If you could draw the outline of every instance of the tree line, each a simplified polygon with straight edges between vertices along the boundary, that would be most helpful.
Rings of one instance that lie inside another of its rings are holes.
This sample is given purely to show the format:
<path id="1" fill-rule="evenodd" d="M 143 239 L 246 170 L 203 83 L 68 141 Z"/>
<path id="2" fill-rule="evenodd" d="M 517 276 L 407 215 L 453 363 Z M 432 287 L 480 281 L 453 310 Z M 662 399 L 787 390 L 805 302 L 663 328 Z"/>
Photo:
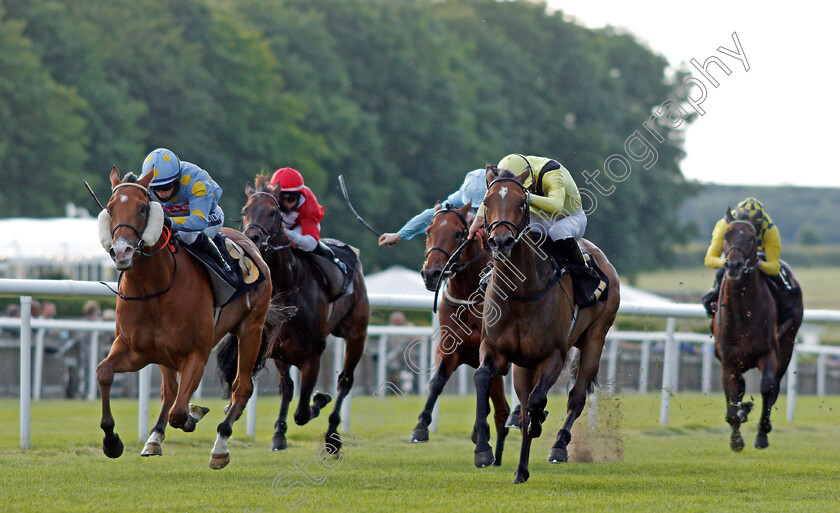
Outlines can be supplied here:
<path id="1" fill-rule="evenodd" d="M 375 237 L 361 230 L 343 202 L 336 179 L 343 174 L 356 210 L 380 231 L 394 231 L 416 213 L 457 189 L 466 172 L 514 152 L 549 156 L 559 159 L 583 186 L 582 171 L 599 169 L 608 155 L 623 152 L 625 142 L 673 92 L 683 74 L 666 73 L 668 62 L 621 30 L 584 28 L 534 2 L 477 0 L 0 0 L 0 152 L 4 187 L 0 187 L 0 216 L 61 216 L 65 201 L 91 206 L 81 180 L 90 182 L 101 198 L 108 195 L 107 172 L 114 163 L 124 172 L 138 172 L 146 152 L 164 146 L 207 170 L 225 191 L 222 201 L 228 225 L 236 227 L 246 185 L 257 173 L 287 166 L 299 169 L 326 209 L 321 233 L 358 246 L 368 271 L 397 263 L 418 269 L 422 259 L 422 238 L 386 251 L 377 248 Z M 604 249 L 623 274 L 668 263 L 671 245 L 680 240 L 675 211 L 696 188 L 680 174 L 683 128 L 657 127 L 670 143 L 659 146 L 656 165 L 621 182 L 590 216 L 586 236 Z"/>

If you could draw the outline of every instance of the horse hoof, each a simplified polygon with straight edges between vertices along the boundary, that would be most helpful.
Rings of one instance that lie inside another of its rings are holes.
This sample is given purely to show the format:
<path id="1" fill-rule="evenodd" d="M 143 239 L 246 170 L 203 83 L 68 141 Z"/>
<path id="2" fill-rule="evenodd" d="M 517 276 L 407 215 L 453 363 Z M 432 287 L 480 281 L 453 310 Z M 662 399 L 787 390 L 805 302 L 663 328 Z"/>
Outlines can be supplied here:
<path id="1" fill-rule="evenodd" d="M 196 425 L 198 421 L 199 420 L 195 418 L 191 415 L 189 415 L 187 420 L 181 428 L 184 432 L 191 432 L 195 431 Z"/>
<path id="2" fill-rule="evenodd" d="M 107 436 L 103 438 L 103 451 L 106 456 L 110 458 L 119 458 L 122 454 L 124 450 L 124 445 L 119 436 L 115 433 L 111 439 Z"/>
<path id="3" fill-rule="evenodd" d="M 429 431 L 424 428 L 415 428 L 412 433 L 410 439 L 410 443 L 424 443 L 429 441 Z"/>
<path id="4" fill-rule="evenodd" d="M 197 405 L 190 403 L 189 408 L 190 416 L 194 418 L 196 422 L 200 421 L 210 410 L 210 408 L 202 406 Z"/>
<path id="5" fill-rule="evenodd" d="M 485 468 L 493 464 L 495 460 L 492 449 L 488 449 L 475 453 L 475 466 L 478 468 Z"/>
<path id="6" fill-rule="evenodd" d="M 162 456 L 162 449 L 160 444 L 155 442 L 146 443 L 140 455 L 143 457 L 156 456 Z"/>
<path id="7" fill-rule="evenodd" d="M 272 442 L 271 451 L 279 451 L 287 449 L 288 445 L 285 436 L 276 436 L 272 438 Z"/>
<path id="8" fill-rule="evenodd" d="M 546 462 L 555 464 L 568 462 L 568 451 L 564 448 L 552 448 Z"/>
<path id="9" fill-rule="evenodd" d="M 518 411 L 515 411 L 510 414 L 505 423 L 505 427 L 507 428 L 520 429 L 520 417 Z"/>
<path id="10" fill-rule="evenodd" d="M 767 435 L 759 433 L 756 437 L 754 445 L 756 449 L 763 449 L 768 447 L 769 443 Z"/>
<path id="11" fill-rule="evenodd" d="M 228 452 L 224 454 L 211 454 L 210 465 L 211 469 L 217 470 L 222 469 L 230 463 L 230 457 Z"/>
<path id="12" fill-rule="evenodd" d="M 317 406 L 322 409 L 331 402 L 332 398 L 329 394 L 320 392 L 316 392 L 313 396 L 312 402 Z"/>
<path id="13" fill-rule="evenodd" d="M 742 436 L 738 433 L 739 434 L 733 434 L 730 441 L 730 449 L 736 452 L 740 452 L 744 448 L 745 444 Z"/>
<path id="14" fill-rule="evenodd" d="M 529 472 L 527 470 L 525 471 L 521 471 L 517 470 L 513 484 L 520 484 L 524 483 L 528 480 L 529 476 Z"/>

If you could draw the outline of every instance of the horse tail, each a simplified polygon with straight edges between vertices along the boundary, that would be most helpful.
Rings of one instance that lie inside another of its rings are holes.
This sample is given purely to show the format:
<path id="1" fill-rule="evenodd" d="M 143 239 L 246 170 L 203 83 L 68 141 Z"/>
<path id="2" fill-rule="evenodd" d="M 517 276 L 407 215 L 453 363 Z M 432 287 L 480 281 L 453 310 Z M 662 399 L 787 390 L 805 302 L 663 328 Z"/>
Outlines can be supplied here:
<path id="1" fill-rule="evenodd" d="M 298 308 L 289 306 L 283 307 L 271 304 L 266 317 L 257 358 L 251 373 L 253 379 L 264 367 L 268 357 L 272 352 L 274 344 L 278 340 L 280 330 L 288 319 L 292 317 Z M 236 377 L 238 369 L 238 340 L 236 336 L 227 334 L 218 345 L 216 353 L 217 359 L 217 372 L 223 387 L 224 396 L 229 397 L 232 390 L 232 385 Z"/>

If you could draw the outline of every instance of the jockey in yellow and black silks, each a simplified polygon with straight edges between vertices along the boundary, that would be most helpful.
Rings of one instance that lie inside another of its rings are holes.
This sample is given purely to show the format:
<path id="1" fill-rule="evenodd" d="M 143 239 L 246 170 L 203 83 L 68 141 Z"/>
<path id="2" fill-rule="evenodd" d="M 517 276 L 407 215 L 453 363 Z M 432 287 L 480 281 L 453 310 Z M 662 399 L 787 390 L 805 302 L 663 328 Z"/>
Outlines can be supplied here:
<path id="1" fill-rule="evenodd" d="M 746 212 L 755 225 L 758 242 L 757 254 L 759 258 L 758 267 L 771 281 L 771 289 L 777 302 L 785 303 L 779 295 L 792 287 L 788 277 L 790 271 L 786 264 L 780 260 L 781 246 L 779 230 L 765 210 L 763 204 L 755 198 L 748 198 L 737 204 L 736 215 Z M 713 289 L 701 300 L 709 316 L 713 318 L 720 290 L 720 286 L 724 271 L 723 267 L 725 262 L 722 256 L 724 243 L 724 235 L 727 230 L 729 223 L 726 218 L 722 218 L 716 224 L 713 231 L 711 243 L 705 255 L 704 263 L 706 267 L 718 269 Z M 784 320 L 779 318 L 780 324 Z"/>

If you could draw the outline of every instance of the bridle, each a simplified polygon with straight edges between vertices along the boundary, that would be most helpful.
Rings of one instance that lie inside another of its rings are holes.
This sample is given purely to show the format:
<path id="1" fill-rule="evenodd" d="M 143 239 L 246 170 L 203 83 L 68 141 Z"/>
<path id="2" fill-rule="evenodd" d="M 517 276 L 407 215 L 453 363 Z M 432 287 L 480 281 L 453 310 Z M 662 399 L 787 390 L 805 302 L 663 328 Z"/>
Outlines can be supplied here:
<path id="1" fill-rule="evenodd" d="M 453 213 L 457 215 L 464 228 L 458 243 L 458 247 L 454 253 L 450 253 L 445 249 L 439 246 L 433 246 L 427 249 L 424 255 L 424 261 L 435 250 L 442 252 L 447 257 L 447 262 L 442 272 L 442 277 L 449 277 L 463 271 L 481 257 L 481 252 L 473 258 L 466 262 L 456 265 L 464 248 L 473 240 L 467 240 L 469 227 L 467 220 L 463 214 L 456 209 L 448 207 L 444 207 L 435 212 L 433 218 L 440 214 L 447 213 Z"/>
<path id="2" fill-rule="evenodd" d="M 457 215 L 464 228 L 458 243 L 459 247 L 463 243 L 466 237 L 466 232 L 468 229 L 468 224 L 466 219 L 458 210 L 447 207 L 443 207 L 435 212 L 432 220 L 440 214 L 447 213 L 453 213 Z M 441 252 L 445 255 L 447 259 L 451 259 L 452 255 L 449 251 L 439 246 L 432 246 L 425 251 L 424 259 L 428 259 L 430 253 L 436 250 Z"/>
<path id="3" fill-rule="evenodd" d="M 759 241 L 757 236 L 755 233 L 755 227 L 751 222 L 744 220 L 733 220 L 728 224 L 742 224 L 748 226 L 752 233 L 748 233 L 751 237 L 752 246 L 750 250 L 746 251 L 737 245 L 731 245 L 724 254 L 724 260 L 728 260 L 730 255 L 731 254 L 736 251 L 741 253 L 745 259 L 745 264 L 743 269 L 741 272 L 742 275 L 747 275 L 753 272 L 758 266 L 759 262 L 757 256 L 758 243 Z M 727 272 L 725 275 L 725 279 L 729 280 L 734 279 L 729 277 Z M 754 264 L 750 265 L 750 260 L 754 260 Z"/>
<path id="4" fill-rule="evenodd" d="M 265 240 L 260 247 L 260 251 L 277 251 L 289 248 L 291 247 L 291 240 L 287 244 L 273 245 L 269 242 L 278 234 L 278 223 L 282 223 L 282 211 L 279 202 L 273 194 L 263 191 L 253 192 L 252 197 L 260 195 L 270 198 L 274 204 L 276 213 L 273 224 L 268 228 L 256 222 L 249 222 L 244 228 L 243 232 L 251 228 L 255 228 L 265 236 Z"/>
<path id="5" fill-rule="evenodd" d="M 140 184 L 133 182 L 126 182 L 116 185 L 112 190 L 112 198 L 118 188 L 131 186 L 139 188 L 145 193 L 147 210 L 145 224 L 143 230 L 138 230 L 138 228 L 132 224 L 128 223 L 118 223 L 110 230 L 112 240 L 115 232 L 119 227 L 127 227 L 134 231 L 138 237 L 138 241 L 134 248 L 140 256 L 150 257 L 154 256 L 164 249 L 171 246 L 170 241 L 172 234 L 170 230 L 165 225 L 163 229 L 166 233 L 166 237 L 164 243 L 157 250 L 150 253 L 143 252 L 144 243 L 143 238 L 143 234 L 148 226 L 149 218 L 149 204 L 151 200 L 150 194 L 147 188 Z M 123 300 L 142 300 L 160 296 L 168 292 L 172 287 L 176 279 L 178 266 L 174 245 L 169 249 L 174 263 L 172 279 L 167 287 L 161 291 L 141 296 L 126 296 L 118 290 L 114 290 L 111 286 L 104 282 L 100 282 Z M 117 288 L 118 289 L 123 276 L 126 272 L 122 271 L 118 277 Z M 110 250 L 113 255 L 113 248 Z"/>
<path id="6" fill-rule="evenodd" d="M 487 234 L 492 237 L 492 233 L 498 226 L 505 226 L 515 233 L 514 244 L 518 243 L 523 236 L 529 231 L 528 228 L 530 224 L 530 193 L 520 181 L 512 177 L 500 177 L 495 179 L 488 184 L 488 192 L 497 182 L 511 182 L 515 184 L 521 189 L 525 196 L 526 200 L 525 212 L 519 225 L 507 220 L 502 219 L 494 221 L 486 227 Z"/>

